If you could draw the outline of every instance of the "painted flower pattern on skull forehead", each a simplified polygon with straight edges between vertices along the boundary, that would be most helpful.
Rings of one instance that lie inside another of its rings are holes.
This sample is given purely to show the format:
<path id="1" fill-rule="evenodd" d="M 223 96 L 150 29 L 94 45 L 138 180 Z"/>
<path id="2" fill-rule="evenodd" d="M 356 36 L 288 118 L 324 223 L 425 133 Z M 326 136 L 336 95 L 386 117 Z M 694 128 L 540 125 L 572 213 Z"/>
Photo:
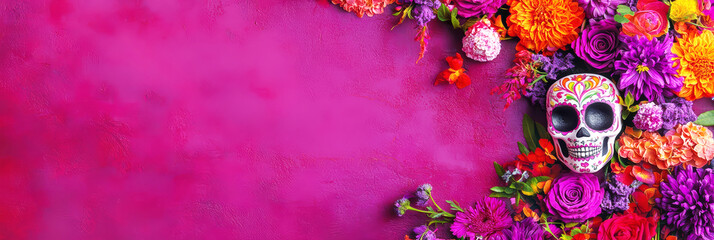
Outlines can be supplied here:
<path id="1" fill-rule="evenodd" d="M 605 77 L 594 74 L 577 74 L 566 76 L 556 83 L 548 90 L 548 108 L 551 109 L 561 105 L 569 105 L 578 110 L 579 116 L 583 116 L 588 105 L 595 102 L 602 102 L 607 104 L 614 108 L 615 106 L 620 104 L 617 89 L 614 83 Z M 621 123 L 616 120 L 612 127 L 603 131 L 610 131 L 619 128 Z M 550 122 L 550 112 L 548 112 L 548 119 Z"/>

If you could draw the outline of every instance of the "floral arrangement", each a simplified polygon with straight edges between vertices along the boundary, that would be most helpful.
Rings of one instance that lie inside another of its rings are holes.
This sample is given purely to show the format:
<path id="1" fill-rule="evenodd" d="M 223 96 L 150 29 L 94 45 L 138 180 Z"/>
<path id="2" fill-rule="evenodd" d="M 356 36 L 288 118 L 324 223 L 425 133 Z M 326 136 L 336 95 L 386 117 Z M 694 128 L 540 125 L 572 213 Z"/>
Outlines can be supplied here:
<path id="1" fill-rule="evenodd" d="M 512 67 L 506 71 L 502 84 L 493 88 L 490 93 L 501 95 L 506 109 L 513 102 L 525 97 L 537 108 L 547 110 L 550 90 L 559 80 L 576 73 L 595 73 L 613 80 L 612 90 L 618 95 L 615 101 L 617 126 L 612 152 L 603 168 L 589 173 L 579 173 L 563 163 L 562 142 L 549 132 L 552 122 L 547 127 L 524 115 L 523 130 L 526 144 L 518 143 L 519 155 L 494 163 L 495 174 L 503 183 L 491 188 L 491 194 L 466 205 L 447 200 L 440 206 L 433 196 L 434 187 L 426 183 L 394 203 L 398 217 L 412 211 L 425 215 L 425 224 L 417 227 L 405 239 L 432 240 L 444 238 L 457 239 L 668 239 L 714 239 L 714 173 L 711 162 L 714 158 L 714 135 L 708 127 L 714 126 L 714 110 L 697 115 L 692 110 L 692 100 L 714 97 L 714 11 L 711 0 L 390 0 L 331 0 L 335 4 L 360 16 L 378 14 L 393 5 L 396 27 L 408 19 L 416 21 L 416 40 L 420 47 L 418 61 L 426 51 L 429 35 L 428 25 L 436 19 L 447 23 L 463 35 L 461 52 L 445 58 L 449 68 L 436 75 L 435 85 L 449 83 L 465 89 L 472 81 L 464 67 L 464 61 L 488 62 L 498 57 L 502 41 L 511 40 L 518 41 Z M 584 82 L 583 77 L 576 77 L 571 81 Z M 548 109 L 548 122 L 552 118 Z"/>

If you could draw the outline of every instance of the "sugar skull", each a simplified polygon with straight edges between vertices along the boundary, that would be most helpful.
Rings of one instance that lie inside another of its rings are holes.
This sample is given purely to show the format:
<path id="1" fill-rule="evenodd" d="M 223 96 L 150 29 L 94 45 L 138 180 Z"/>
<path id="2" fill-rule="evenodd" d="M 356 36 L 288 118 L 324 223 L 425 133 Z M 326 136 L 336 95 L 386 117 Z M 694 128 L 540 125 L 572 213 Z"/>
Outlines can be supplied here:
<path id="1" fill-rule="evenodd" d="M 570 75 L 560 79 L 552 85 L 547 94 L 547 113 L 548 131 L 556 142 L 555 150 L 559 159 L 574 172 L 583 173 L 592 173 L 598 171 L 610 161 L 614 153 L 614 141 L 622 128 L 621 109 L 618 91 L 612 81 L 600 75 L 587 73 Z"/>

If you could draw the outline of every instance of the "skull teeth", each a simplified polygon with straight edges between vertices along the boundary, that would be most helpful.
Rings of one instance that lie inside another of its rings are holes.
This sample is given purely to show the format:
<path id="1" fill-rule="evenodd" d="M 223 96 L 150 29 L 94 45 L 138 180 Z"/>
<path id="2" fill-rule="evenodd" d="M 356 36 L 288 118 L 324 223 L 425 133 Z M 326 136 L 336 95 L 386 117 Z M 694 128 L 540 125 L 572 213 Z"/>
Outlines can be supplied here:
<path id="1" fill-rule="evenodd" d="M 588 158 L 594 156 L 595 156 L 602 151 L 602 147 L 599 146 L 595 147 L 587 146 L 583 146 L 585 147 L 579 147 L 569 148 L 568 151 L 570 156 L 574 158 Z"/>

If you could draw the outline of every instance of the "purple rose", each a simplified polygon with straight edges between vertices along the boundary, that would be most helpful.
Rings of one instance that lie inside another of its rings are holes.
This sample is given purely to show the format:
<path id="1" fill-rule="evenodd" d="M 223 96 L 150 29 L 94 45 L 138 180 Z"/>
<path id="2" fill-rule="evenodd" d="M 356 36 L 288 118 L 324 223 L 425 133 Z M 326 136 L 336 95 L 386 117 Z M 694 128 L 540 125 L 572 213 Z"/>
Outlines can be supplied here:
<path id="1" fill-rule="evenodd" d="M 590 218 L 597 216 L 601 213 L 601 209 L 600 205 L 604 196 L 604 191 L 600 187 L 597 176 L 591 174 L 565 173 L 555 180 L 551 189 L 545 199 L 546 207 L 552 215 L 566 223 L 575 222 L 583 222 Z"/>
<path id="2" fill-rule="evenodd" d="M 576 55 L 583 59 L 595 68 L 599 69 L 612 70 L 617 52 L 620 42 L 618 38 L 620 32 L 617 27 L 615 21 L 609 19 L 596 22 L 592 20 L 590 26 L 584 29 L 579 37 L 571 45 L 575 51 Z"/>
<path id="3" fill-rule="evenodd" d="M 454 0 L 455 5 L 457 9 L 457 14 L 462 17 L 467 18 L 475 16 L 479 16 L 485 14 L 489 17 L 493 16 L 504 3 L 505 5 L 505 0 Z"/>

